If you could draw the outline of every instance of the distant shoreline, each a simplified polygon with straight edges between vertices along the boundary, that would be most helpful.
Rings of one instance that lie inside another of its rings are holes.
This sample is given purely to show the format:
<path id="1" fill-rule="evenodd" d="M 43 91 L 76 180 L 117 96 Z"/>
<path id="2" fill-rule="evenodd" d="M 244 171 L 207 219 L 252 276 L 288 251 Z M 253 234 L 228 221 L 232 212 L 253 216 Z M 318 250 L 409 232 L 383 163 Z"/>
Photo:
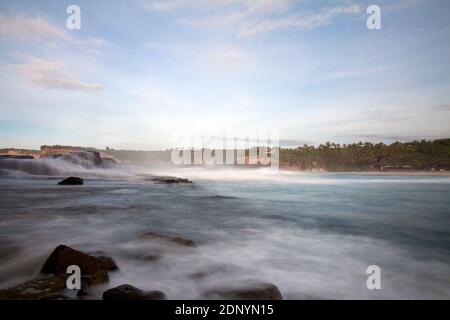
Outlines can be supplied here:
<path id="1" fill-rule="evenodd" d="M 448 176 L 450 172 L 450 139 L 424 140 L 401 143 L 397 142 L 390 144 L 363 142 L 342 145 L 328 142 L 317 146 L 304 145 L 293 149 L 280 148 L 276 158 L 277 164 L 281 170 L 305 172 L 356 173 L 367 174 Z M 167 166 L 176 167 L 170 150 L 160 151 L 149 151 L 115 150 L 107 147 L 103 150 L 87 147 L 53 145 L 55 146 L 42 145 L 40 150 L 12 149 L 0 149 L 0 157 L 29 159 L 30 158 L 57 158 L 74 153 L 85 152 L 92 152 L 103 159 L 107 159 L 115 163 L 151 167 Z M 233 159 L 218 167 L 265 167 L 267 163 L 263 165 L 259 155 L 252 154 L 250 149 L 242 149 L 239 158 L 237 152 L 233 154 Z M 188 160 L 187 166 L 192 166 L 194 157 L 193 150 L 188 150 Z M 215 152 L 224 152 L 230 150 L 215 150 Z M 269 159 L 273 161 L 271 153 Z M 199 164 L 194 167 L 203 166 Z"/>
<path id="2" fill-rule="evenodd" d="M 282 168 L 281 166 L 280 170 L 292 172 L 313 173 L 336 174 L 358 174 L 365 175 L 363 174 L 378 175 L 402 175 L 409 176 L 407 175 L 416 176 L 450 176 L 450 171 L 439 171 L 417 170 L 399 170 L 395 171 L 395 170 L 390 171 L 384 170 L 377 170 L 369 171 L 371 170 L 359 171 L 351 171 L 353 170 L 345 171 L 338 171 L 316 170 L 318 171 L 310 170 L 301 170 L 293 168 Z"/>

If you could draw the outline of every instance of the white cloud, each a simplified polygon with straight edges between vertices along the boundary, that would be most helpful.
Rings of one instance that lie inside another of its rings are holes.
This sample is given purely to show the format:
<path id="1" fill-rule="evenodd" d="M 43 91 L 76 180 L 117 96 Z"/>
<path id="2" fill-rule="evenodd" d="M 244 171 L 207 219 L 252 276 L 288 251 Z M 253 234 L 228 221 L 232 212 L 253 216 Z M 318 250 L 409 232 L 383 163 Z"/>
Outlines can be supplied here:
<path id="1" fill-rule="evenodd" d="M 102 90 L 102 87 L 98 84 L 85 82 L 76 78 L 74 74 L 66 64 L 59 62 L 50 61 L 39 59 L 34 59 L 27 63 L 13 65 L 14 68 L 26 79 L 36 85 L 47 88 L 54 89 L 80 90 L 97 91 Z"/>
<path id="2" fill-rule="evenodd" d="M 142 2 L 142 6 L 150 10 L 161 11 L 171 11 L 179 8 L 185 6 L 187 1 L 183 0 L 169 0 L 167 1 L 158 1 Z"/>
<path id="3" fill-rule="evenodd" d="M 16 16 L 10 16 L 0 15 L 0 34 L 3 36 L 9 36 L 21 39 L 34 39 L 38 40 L 45 39 L 59 39 L 69 41 L 69 38 L 62 30 L 55 27 L 50 24 L 44 19 L 40 17 L 28 17 L 20 15 Z"/>
<path id="4" fill-rule="evenodd" d="M 107 46 L 108 44 L 108 42 L 104 39 L 99 37 L 95 37 L 93 38 L 89 38 L 83 42 L 86 44 L 88 44 L 94 46 L 98 48 L 103 48 Z"/>
<path id="5" fill-rule="evenodd" d="M 360 13 L 361 9 L 359 5 L 352 5 L 347 7 L 336 7 L 324 10 L 320 13 L 316 14 L 299 14 L 273 19 L 269 19 L 258 22 L 244 22 L 239 29 L 238 34 L 241 37 L 246 37 L 253 36 L 257 34 L 289 29 L 300 30 L 310 29 L 326 25 L 332 22 L 333 19 L 343 15 L 351 15 Z"/>
<path id="6" fill-rule="evenodd" d="M 221 29 L 235 33 L 242 38 L 249 37 L 265 33 L 283 30 L 305 30 L 320 27 L 329 24 L 335 19 L 341 16 L 346 16 L 360 14 L 362 10 L 360 5 L 352 5 L 331 7 L 322 9 L 319 13 L 290 13 L 287 9 L 291 6 L 291 1 L 276 1 L 272 0 L 260 1 L 230 0 L 231 1 L 222 0 L 224 1 L 213 1 L 216 5 L 220 4 L 224 7 L 221 11 L 227 13 L 211 13 L 209 10 L 204 16 L 187 18 L 181 21 L 185 24 L 215 29 Z M 173 5 L 172 10 L 178 9 L 182 6 L 177 2 L 178 6 Z"/>
<path id="7" fill-rule="evenodd" d="M 293 0 L 152 0 L 150 1 L 142 1 L 141 4 L 146 9 L 157 11 L 172 11 L 180 9 L 199 9 L 205 11 L 212 9 L 216 9 L 219 7 L 239 6 L 252 11 L 267 11 L 276 10 L 287 7 Z"/>
<path id="8" fill-rule="evenodd" d="M 41 17 L 32 17 L 21 15 L 10 16 L 0 15 L 0 36 L 20 40 L 29 40 L 48 41 L 48 46 L 56 48 L 58 45 L 55 41 L 59 43 L 64 43 L 73 45 L 84 51 L 96 54 L 101 54 L 103 49 L 108 45 L 107 41 L 99 37 L 86 38 L 82 40 L 78 40 L 68 35 L 65 31 L 65 26 L 58 28 L 51 24 L 45 19 Z"/>

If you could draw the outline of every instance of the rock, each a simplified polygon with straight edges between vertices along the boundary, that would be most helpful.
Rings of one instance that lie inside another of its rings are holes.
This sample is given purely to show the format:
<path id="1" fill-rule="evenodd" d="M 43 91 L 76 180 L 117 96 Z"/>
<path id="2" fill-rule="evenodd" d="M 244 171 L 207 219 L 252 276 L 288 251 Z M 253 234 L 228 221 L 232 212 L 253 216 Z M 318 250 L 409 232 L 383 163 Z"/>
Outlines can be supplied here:
<path id="1" fill-rule="evenodd" d="M 103 300 L 165 300 L 166 296 L 163 292 L 159 291 L 143 291 L 137 288 L 127 284 L 126 284 L 113 288 L 103 292 Z"/>
<path id="2" fill-rule="evenodd" d="M 245 300 L 283 300 L 282 296 L 279 290 L 275 285 L 267 283 L 258 283 L 260 284 L 254 284 L 246 287 L 226 288 L 222 288 L 209 290 L 203 295 L 207 298 L 216 299 Z"/>
<path id="3" fill-rule="evenodd" d="M 102 159 L 105 163 L 105 161 L 109 162 L 113 164 L 117 164 L 118 163 L 117 160 L 116 160 L 113 158 L 107 157 L 103 157 Z"/>
<path id="4" fill-rule="evenodd" d="M 78 177 L 68 177 L 58 183 L 58 185 L 83 185 L 84 183 L 83 179 Z"/>
<path id="5" fill-rule="evenodd" d="M 119 250 L 120 254 L 124 257 L 128 259 L 151 263 L 160 260 L 164 255 L 164 248 L 155 247 L 151 244 L 143 243 L 135 244 L 131 247 L 129 247 L 124 250 Z M 149 248 L 149 244 L 153 247 Z M 133 241 L 137 241 L 136 239 Z"/>
<path id="6" fill-rule="evenodd" d="M 220 274 L 221 274 L 234 271 L 237 272 L 238 268 L 234 266 L 230 265 L 211 265 L 201 269 L 201 270 L 187 275 L 190 279 L 198 281 L 203 280 L 206 278 L 216 276 L 216 277 Z"/>
<path id="7" fill-rule="evenodd" d="M 88 288 L 84 287 L 82 287 L 79 291 L 78 289 L 77 296 L 78 297 L 85 297 L 89 295 Z"/>
<path id="8" fill-rule="evenodd" d="M 143 234 L 138 237 L 139 240 L 152 240 L 157 241 L 164 242 L 180 246 L 192 247 L 196 246 L 194 242 L 191 240 L 187 239 L 177 236 L 170 236 L 156 233 L 152 232 L 148 232 Z"/>
<path id="9" fill-rule="evenodd" d="M 34 156 L 28 155 L 0 155 L 0 159 L 34 159 Z"/>
<path id="10" fill-rule="evenodd" d="M 105 269 L 107 270 L 114 271 L 112 270 L 117 270 L 118 268 L 115 262 L 112 257 L 104 255 L 100 256 L 93 256 L 96 258 L 101 261 L 106 265 L 107 265 L 109 269 Z"/>
<path id="11" fill-rule="evenodd" d="M 151 180 L 152 181 L 159 183 L 168 184 L 190 184 L 193 182 L 187 179 L 174 177 L 160 176 L 155 176 L 157 177 L 152 177 Z"/>
<path id="12" fill-rule="evenodd" d="M 112 168 L 116 166 L 117 165 L 117 161 L 115 159 L 111 158 L 104 157 L 103 159 L 102 157 L 102 167 L 105 168 Z"/>
<path id="13" fill-rule="evenodd" d="M 55 276 L 51 277 L 34 279 L 15 286 L 8 289 L 0 290 L 0 300 L 33 300 L 42 299 L 51 296 L 55 295 L 56 292 L 63 290 L 66 286 L 66 279 L 61 276 Z"/>
<path id="14" fill-rule="evenodd" d="M 62 294 L 55 294 L 57 295 L 53 295 L 45 297 L 39 300 L 77 300 L 77 299 L 72 298 Z"/>
<path id="15" fill-rule="evenodd" d="M 119 269 L 112 258 L 103 256 L 104 257 L 95 257 L 76 250 L 64 245 L 59 245 L 51 254 L 47 259 L 42 268 L 41 272 L 47 274 L 65 274 L 69 265 L 77 265 L 80 267 L 82 275 L 91 275 L 95 274 L 95 279 L 104 277 L 104 273 L 103 275 L 96 273 L 99 271 L 111 271 Z"/>
<path id="16" fill-rule="evenodd" d="M 95 166 L 98 166 L 102 164 L 102 159 L 100 155 L 100 152 L 92 150 L 87 150 L 89 151 L 82 151 L 71 153 L 83 159 L 88 160 L 93 162 Z"/>
<path id="17" fill-rule="evenodd" d="M 164 292 L 156 290 L 152 290 L 154 291 L 148 291 L 144 292 L 144 300 L 166 300 L 167 298 Z"/>
<path id="18" fill-rule="evenodd" d="M 85 287 L 89 287 L 92 286 L 109 282 L 109 277 L 107 271 L 103 270 L 99 270 L 87 276 L 83 276 L 83 281 L 85 281 Z"/>
<path id="19" fill-rule="evenodd" d="M 159 254 L 147 254 L 149 255 L 145 255 L 140 258 L 140 260 L 148 262 L 154 262 L 161 259 L 161 255 Z"/>
<path id="20" fill-rule="evenodd" d="M 160 253 L 156 253 L 144 254 L 136 253 L 128 254 L 128 256 L 132 259 L 141 261 L 146 262 L 155 262 L 159 260 L 163 257 L 163 252 L 158 252 Z"/>
<path id="21" fill-rule="evenodd" d="M 101 166 L 104 163 L 98 151 L 90 150 L 85 150 L 83 151 L 77 151 L 64 154 L 60 157 L 58 159 L 76 164 L 84 167 L 88 169 Z"/>

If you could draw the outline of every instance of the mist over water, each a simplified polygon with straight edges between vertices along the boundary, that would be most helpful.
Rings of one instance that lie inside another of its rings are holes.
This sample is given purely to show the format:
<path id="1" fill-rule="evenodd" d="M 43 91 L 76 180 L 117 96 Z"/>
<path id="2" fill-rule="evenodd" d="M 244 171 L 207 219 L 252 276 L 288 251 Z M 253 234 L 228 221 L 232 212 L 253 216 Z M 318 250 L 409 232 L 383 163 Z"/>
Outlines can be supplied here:
<path id="1" fill-rule="evenodd" d="M 86 252 L 101 250 L 112 256 L 121 270 L 110 274 L 110 284 L 96 288 L 93 293 L 99 297 L 105 288 L 128 283 L 145 290 L 163 290 L 170 299 L 200 299 L 204 291 L 213 287 L 240 285 L 251 280 L 275 283 L 287 299 L 320 299 L 425 298 L 450 299 L 450 178 L 443 176 L 420 176 L 365 174 L 322 174 L 282 172 L 272 176 L 263 175 L 257 170 L 157 169 L 124 167 L 106 168 L 89 168 L 81 164 L 54 159 L 45 159 L 33 165 L 50 167 L 50 172 L 26 169 L 31 164 L 1 162 L 0 191 L 0 288 L 8 287 L 37 276 L 42 264 L 53 249 L 62 243 Z M 145 231 L 186 237 L 196 242 L 197 248 L 169 247 L 136 239 Z M 171 175 L 193 179 L 193 185 L 173 185 L 157 184 L 147 179 L 150 174 Z M 382 290 L 368 290 L 366 268 L 374 264 L 380 266 Z M 61 177 L 74 174 L 87 178 L 84 186 L 63 187 L 55 185 Z"/>

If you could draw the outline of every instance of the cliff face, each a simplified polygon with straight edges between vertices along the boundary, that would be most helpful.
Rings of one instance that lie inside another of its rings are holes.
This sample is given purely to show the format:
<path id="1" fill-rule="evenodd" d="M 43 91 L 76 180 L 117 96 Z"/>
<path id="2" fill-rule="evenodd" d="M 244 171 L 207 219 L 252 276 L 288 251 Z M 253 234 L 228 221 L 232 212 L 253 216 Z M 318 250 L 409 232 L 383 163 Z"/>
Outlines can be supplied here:
<path id="1" fill-rule="evenodd" d="M 40 151 L 36 150 L 16 149 L 12 148 L 8 148 L 6 149 L 0 149 L 0 156 L 20 157 L 27 157 L 39 158 L 40 156 Z"/>
<path id="2" fill-rule="evenodd" d="M 113 158 L 111 154 L 91 148 L 87 147 L 69 146 L 58 146 L 60 145 L 53 146 L 43 145 L 40 150 L 36 150 L 18 149 L 10 148 L 0 149 L 0 156 L 11 157 L 34 157 L 32 158 L 50 157 L 68 155 L 75 152 L 90 151 L 98 152 L 101 158 Z"/>
<path id="3" fill-rule="evenodd" d="M 102 151 L 96 150 L 98 149 L 88 147 L 70 146 L 63 146 L 57 145 L 53 146 L 43 145 L 42 147 L 41 145 L 40 156 L 43 157 L 51 157 L 56 156 L 67 155 L 76 152 L 89 151 L 98 152 L 100 157 L 103 158 L 112 158 L 112 156 L 108 153 Z"/>
<path id="4" fill-rule="evenodd" d="M 63 146 L 53 146 L 43 145 L 42 147 L 41 145 L 40 156 L 43 157 L 50 157 L 63 155 L 70 154 L 71 152 L 75 152 L 86 151 L 90 149 L 88 148 L 81 147 Z"/>

